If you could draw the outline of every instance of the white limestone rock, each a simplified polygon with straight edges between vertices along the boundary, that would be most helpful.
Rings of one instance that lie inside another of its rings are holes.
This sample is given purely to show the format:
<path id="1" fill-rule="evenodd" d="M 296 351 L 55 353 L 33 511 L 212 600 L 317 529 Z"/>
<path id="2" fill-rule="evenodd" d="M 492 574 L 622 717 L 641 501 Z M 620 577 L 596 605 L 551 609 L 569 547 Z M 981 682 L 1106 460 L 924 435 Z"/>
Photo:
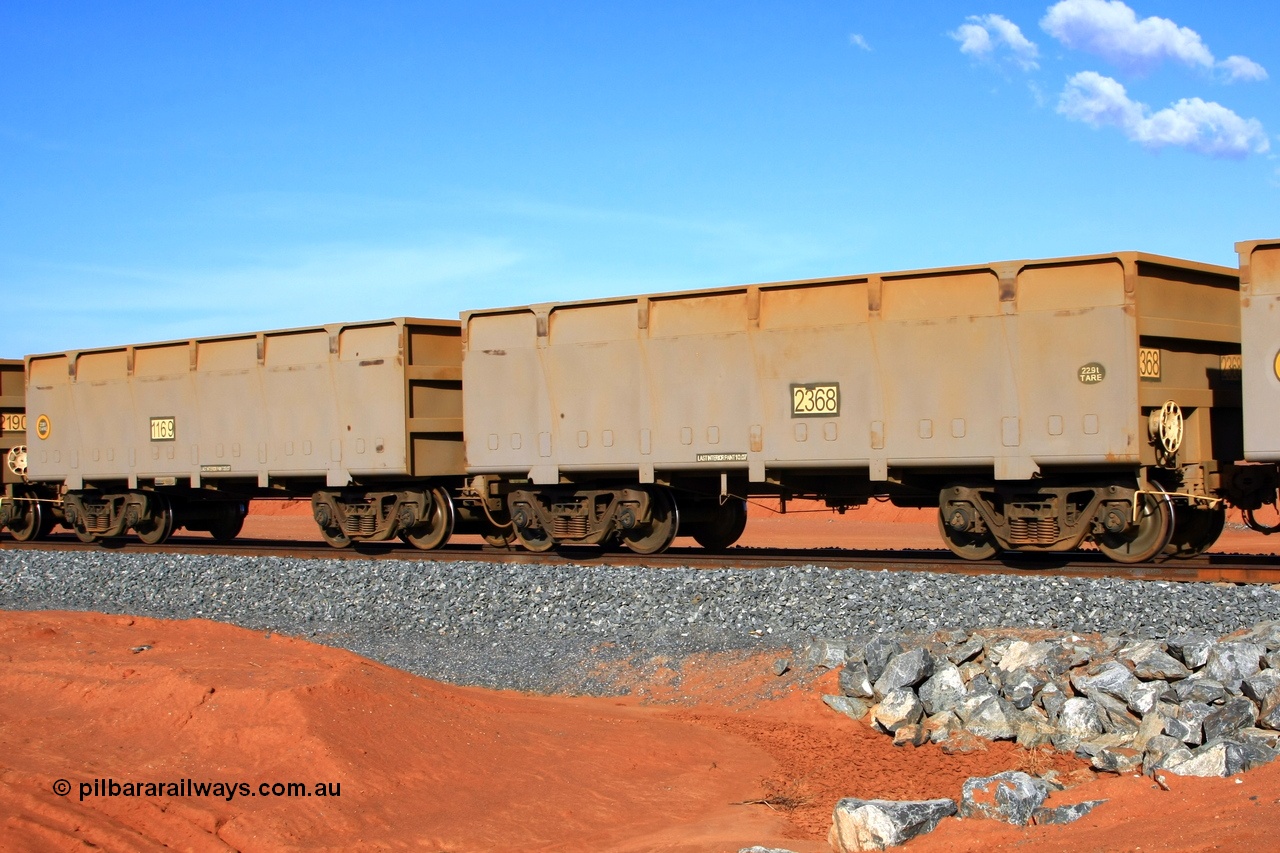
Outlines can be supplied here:
<path id="1" fill-rule="evenodd" d="M 903 726 L 917 724 L 923 717 L 924 709 L 923 705 L 913 691 L 907 688 L 890 691 L 870 712 L 872 724 L 884 732 L 893 733 Z"/>
<path id="2" fill-rule="evenodd" d="M 839 801 L 834 809 L 832 826 L 827 839 L 835 853 L 851 853 L 880 850 L 900 845 L 911 839 L 933 830 L 941 819 L 956 813 L 957 805 L 954 800 L 940 799 L 921 801 L 894 801 L 847 798 Z"/>
<path id="3" fill-rule="evenodd" d="M 1056 726 L 1061 733 L 1077 740 L 1087 740 L 1102 734 L 1103 728 L 1097 703 L 1085 697 L 1073 697 L 1064 703 L 1056 721 Z"/>

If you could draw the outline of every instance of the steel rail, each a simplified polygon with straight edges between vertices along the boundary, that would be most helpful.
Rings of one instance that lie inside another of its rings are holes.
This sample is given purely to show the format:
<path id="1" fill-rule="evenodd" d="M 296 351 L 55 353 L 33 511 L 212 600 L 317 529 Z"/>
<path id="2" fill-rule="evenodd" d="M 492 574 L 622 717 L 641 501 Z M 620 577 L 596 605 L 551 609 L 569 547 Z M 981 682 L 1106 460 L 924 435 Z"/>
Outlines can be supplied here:
<path id="1" fill-rule="evenodd" d="M 37 550 L 143 553 L 171 553 L 311 559 L 390 559 L 431 562 L 545 563 L 555 565 L 639 565 L 657 568 L 688 567 L 714 569 L 775 569 L 809 565 L 852 570 L 916 571 L 973 575 L 1001 574 L 1027 576 L 1101 578 L 1179 582 L 1216 582 L 1240 584 L 1280 583 L 1280 568 L 1274 555 L 1218 554 L 1133 565 L 1117 564 L 1094 552 L 1082 551 L 1054 554 L 1005 556 L 977 562 L 963 560 L 944 550 L 870 551 L 827 549 L 732 548 L 722 554 L 709 554 L 701 548 L 672 548 L 659 555 L 643 556 L 629 552 L 588 548 L 568 548 L 538 554 L 518 549 L 507 550 L 478 545 L 457 545 L 433 551 L 423 551 L 401 543 L 358 543 L 349 548 L 335 549 L 322 542 L 248 539 L 220 543 L 206 538 L 175 536 L 163 545 L 148 546 L 129 537 L 86 544 L 69 535 L 56 535 L 39 541 L 0 540 L 0 550 L 20 551 Z"/>

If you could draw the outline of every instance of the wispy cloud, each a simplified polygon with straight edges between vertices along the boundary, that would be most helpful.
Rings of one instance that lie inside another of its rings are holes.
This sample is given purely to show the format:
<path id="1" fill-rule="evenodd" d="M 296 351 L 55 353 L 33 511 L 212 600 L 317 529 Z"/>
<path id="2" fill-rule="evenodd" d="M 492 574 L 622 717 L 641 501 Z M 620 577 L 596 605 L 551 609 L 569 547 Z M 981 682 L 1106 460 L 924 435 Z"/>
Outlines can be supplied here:
<path id="1" fill-rule="evenodd" d="M 11 307 L 48 318 L 52 323 L 24 341 L 21 334 L 6 345 L 28 351 L 104 345 L 395 316 L 450 317 L 487 299 L 478 294 L 523 261 L 523 254 L 497 241 L 461 238 L 432 245 L 385 247 L 330 245 L 295 248 L 275 257 L 242 264 L 199 268 L 58 263 L 24 263 L 23 277 L 38 286 L 25 288 L 32 296 L 18 295 Z M 39 303 L 38 294 L 61 293 L 58 304 Z M 111 292 L 111 303 L 104 306 L 99 294 Z"/>
<path id="2" fill-rule="evenodd" d="M 1007 53 L 1011 61 L 1024 71 L 1038 68 L 1039 47 L 1025 37 L 1018 26 L 998 13 L 978 16 L 969 16 L 964 23 L 948 35 L 960 43 L 960 52 L 980 61 L 998 61 Z"/>
<path id="3" fill-rule="evenodd" d="M 1250 82 L 1266 80 L 1269 75 L 1263 66 L 1243 56 L 1233 55 L 1217 64 L 1226 76 L 1228 82 L 1246 81 Z"/>
<path id="4" fill-rule="evenodd" d="M 1171 106 L 1153 113 L 1147 105 L 1130 99 L 1123 85 L 1114 79 L 1087 70 L 1071 77 L 1060 97 L 1057 111 L 1072 120 L 1080 121 L 1095 127 L 1110 126 L 1118 128 L 1129 139 L 1150 148 L 1179 147 L 1212 157 L 1239 158 L 1269 150 L 1269 141 L 1259 120 L 1243 118 L 1222 105 L 1197 98 L 1182 99 Z"/>
<path id="5" fill-rule="evenodd" d="M 1080 50 L 1099 56 L 1123 70 L 1134 73 L 1146 73 L 1168 60 L 1190 67 L 1218 71 L 1227 82 L 1264 80 L 1268 74 L 1262 66 L 1244 56 L 1231 56 L 1219 64 L 1202 38 L 1195 30 L 1179 25 L 1170 19 L 1154 16 L 1139 19 L 1135 11 L 1121 0 L 1061 0 L 1048 9 L 1040 24 L 1043 30 L 1068 48 Z"/>
<path id="6" fill-rule="evenodd" d="M 859 48 L 865 51 L 871 51 L 872 49 L 862 34 L 854 33 L 849 35 L 850 43 Z"/>

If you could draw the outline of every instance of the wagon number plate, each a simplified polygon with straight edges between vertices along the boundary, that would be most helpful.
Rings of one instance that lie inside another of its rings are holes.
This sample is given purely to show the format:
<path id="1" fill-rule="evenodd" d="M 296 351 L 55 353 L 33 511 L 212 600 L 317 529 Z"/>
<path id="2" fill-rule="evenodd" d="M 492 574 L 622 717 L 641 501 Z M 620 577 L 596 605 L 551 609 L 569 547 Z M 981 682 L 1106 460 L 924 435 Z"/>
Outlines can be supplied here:
<path id="1" fill-rule="evenodd" d="M 1161 376 L 1161 350 L 1157 348 L 1139 348 L 1139 376 L 1141 380 L 1159 380 Z"/>
<path id="2" fill-rule="evenodd" d="M 827 383 L 823 384 L 791 385 L 792 417 L 822 417 L 839 416 L 840 403 L 838 383 Z"/>
<path id="3" fill-rule="evenodd" d="M 175 417 L 154 417 L 150 419 L 150 441 L 175 441 Z"/>
<path id="4" fill-rule="evenodd" d="M 2 424 L 0 424 L 0 429 L 5 432 L 25 432 L 27 428 L 26 415 L 22 413 L 4 413 L 2 417 Z"/>

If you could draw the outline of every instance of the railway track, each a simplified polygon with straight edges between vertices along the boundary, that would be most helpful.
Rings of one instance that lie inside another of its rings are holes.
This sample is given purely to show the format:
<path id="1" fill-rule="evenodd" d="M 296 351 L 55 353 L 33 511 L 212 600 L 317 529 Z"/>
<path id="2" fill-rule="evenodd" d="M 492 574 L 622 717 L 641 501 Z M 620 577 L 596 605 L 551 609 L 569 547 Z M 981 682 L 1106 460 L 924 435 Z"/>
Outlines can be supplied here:
<path id="1" fill-rule="evenodd" d="M 322 542 L 246 539 L 218 543 L 208 538 L 175 536 L 163 545 L 150 546 L 128 538 L 87 545 L 71 535 L 55 535 L 37 542 L 0 541 L 0 550 L 50 550 L 88 552 L 173 553 L 312 559 L 389 559 L 413 561 L 578 564 L 710 568 L 765 569 L 814 564 L 834 568 L 870 571 L 914 571 L 975 575 L 995 574 L 1127 579 L 1178 582 L 1217 582 L 1239 584 L 1280 584 L 1280 563 L 1274 555 L 1216 554 L 1130 566 L 1116 564 L 1097 553 L 1085 551 L 1030 556 L 1024 555 L 975 562 L 955 558 L 949 550 L 859 551 L 827 549 L 732 548 L 727 553 L 710 555 L 702 548 L 672 548 L 660 555 L 642 556 L 626 551 L 603 551 L 599 549 L 564 549 L 558 552 L 535 553 L 464 544 L 428 552 L 400 543 L 365 543 L 338 550 Z"/>

